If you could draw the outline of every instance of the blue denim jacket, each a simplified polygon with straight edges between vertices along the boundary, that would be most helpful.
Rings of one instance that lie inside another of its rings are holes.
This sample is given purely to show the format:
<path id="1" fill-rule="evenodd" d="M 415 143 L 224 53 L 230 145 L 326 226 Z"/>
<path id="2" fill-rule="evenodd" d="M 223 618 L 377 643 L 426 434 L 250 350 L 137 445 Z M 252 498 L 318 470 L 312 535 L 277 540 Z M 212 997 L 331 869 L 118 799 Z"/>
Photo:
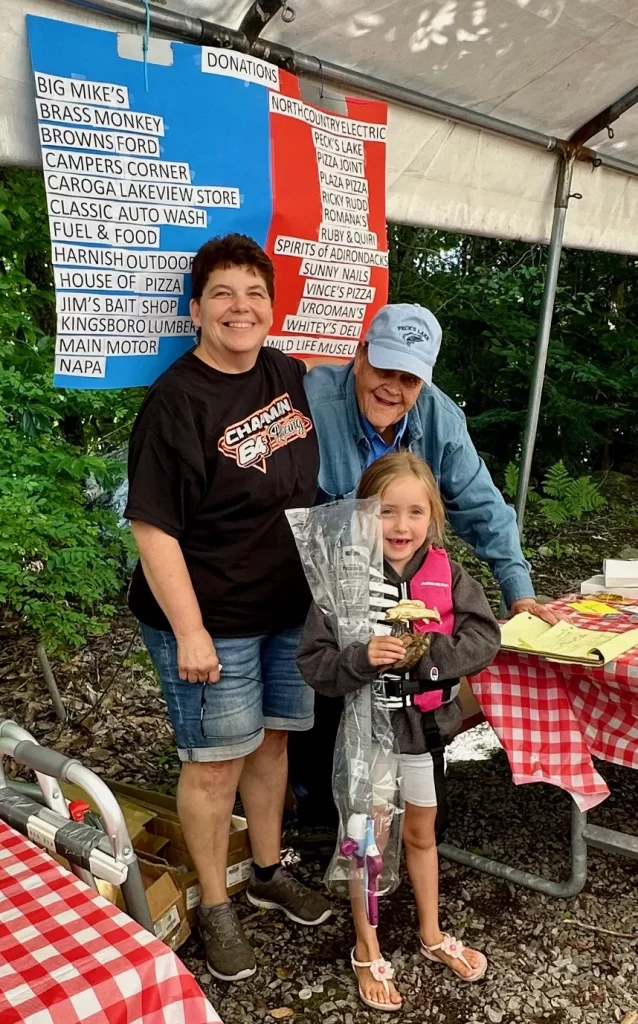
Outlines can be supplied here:
<path id="1" fill-rule="evenodd" d="M 449 520 L 454 532 L 472 547 L 479 558 L 487 562 L 499 583 L 507 606 L 517 599 L 535 596 L 528 565 L 522 554 L 514 510 L 506 504 L 469 437 L 463 413 L 455 403 L 434 385 L 424 386 L 414 407 L 409 413 L 403 446 L 423 458 L 431 468 L 444 500 Z M 319 485 L 329 500 L 342 496 L 352 496 L 368 461 L 370 443 L 362 427 L 355 393 L 352 363 L 344 366 L 325 365 L 314 368 L 305 376 L 305 388 L 318 437 L 321 462 Z"/>

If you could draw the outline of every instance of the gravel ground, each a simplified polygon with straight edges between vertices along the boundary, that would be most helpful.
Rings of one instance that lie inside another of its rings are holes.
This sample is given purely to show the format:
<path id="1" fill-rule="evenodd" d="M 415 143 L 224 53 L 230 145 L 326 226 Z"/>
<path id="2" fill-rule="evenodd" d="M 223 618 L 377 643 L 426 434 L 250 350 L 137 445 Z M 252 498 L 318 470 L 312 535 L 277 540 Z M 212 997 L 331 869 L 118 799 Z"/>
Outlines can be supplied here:
<path id="1" fill-rule="evenodd" d="M 441 864 L 442 925 L 487 953 L 491 967 L 484 983 L 468 986 L 419 957 L 414 906 L 407 881 L 381 906 L 380 937 L 384 953 L 394 961 L 398 985 L 407 1003 L 398 1020 L 439 1024 L 516 1024 L 538 1020 L 559 1024 L 638 1024 L 638 980 L 635 969 L 638 934 L 638 876 L 633 861 L 590 852 L 589 880 L 580 897 L 568 902 L 550 899 L 453 864 Z M 40 741 L 78 757 L 103 776 L 172 792 L 179 768 L 163 703 L 140 648 L 127 655 L 132 631 L 126 619 L 119 631 L 93 642 L 74 659 L 54 667 L 71 720 L 64 728 L 57 723 L 35 660 L 32 637 L 13 633 L 8 644 L 0 634 L 1 712 L 33 730 Z M 194 936 L 179 952 L 207 992 L 225 1024 L 271 1023 L 278 1019 L 307 1024 L 362 1024 L 381 1020 L 380 1014 L 361 1007 L 349 965 L 352 931 L 347 906 L 336 903 L 333 920 L 317 929 L 304 929 L 273 913 L 253 911 L 241 894 L 234 899 L 257 951 L 259 970 L 253 979 L 232 985 L 213 984 L 206 971 L 198 938 Z M 554 878 L 565 878 L 568 874 L 570 798 L 552 787 L 537 784 L 514 788 L 505 756 L 489 726 L 483 725 L 457 738 L 450 748 L 449 790 L 452 822 L 448 841 Z M 610 784 L 613 795 L 591 814 L 591 822 L 638 834 L 638 774 L 599 762 L 598 769 Z M 302 856 L 297 871 L 310 884 L 320 888 L 325 861 L 334 848 L 331 838 L 296 830 L 291 822 L 284 841 Z M 610 935 L 589 926 L 629 935 Z M 310 988 L 308 1000 L 299 994 Z"/>
<path id="2" fill-rule="evenodd" d="M 637 1021 L 636 941 L 638 937 L 638 873 L 631 861 L 590 852 L 588 883 L 579 897 L 570 901 L 555 900 L 443 861 L 440 880 L 442 924 L 487 953 L 491 965 L 485 982 L 465 986 L 448 971 L 429 964 L 419 956 L 414 905 L 407 880 L 381 907 L 380 945 L 395 966 L 397 982 L 405 1000 L 401 1021 L 441 1024 L 517 1024 L 536 1020 L 555 1023 L 607 1024 Z M 179 953 L 200 981 L 225 1024 L 242 1024 L 279 1019 L 316 1024 L 361 1024 L 381 1019 L 378 1012 L 366 1010 L 359 1002 L 349 964 L 352 934 L 347 905 L 336 903 L 332 921 L 316 929 L 304 929 L 271 912 L 254 911 L 240 894 L 234 900 L 257 953 L 258 972 L 252 979 L 231 985 L 215 983 L 207 972 L 196 936 Z M 449 841 L 561 880 L 568 875 L 570 798 L 545 784 L 513 788 L 505 756 L 487 725 L 456 740 L 448 776 L 452 818 Z M 590 815 L 592 823 L 638 832 L 638 774 L 603 764 L 597 766 L 612 788 L 612 796 Z M 320 887 L 323 867 L 319 838 L 289 827 L 286 841 L 303 855 L 295 871 L 309 884 Z M 609 935 L 603 929 L 632 936 Z"/>

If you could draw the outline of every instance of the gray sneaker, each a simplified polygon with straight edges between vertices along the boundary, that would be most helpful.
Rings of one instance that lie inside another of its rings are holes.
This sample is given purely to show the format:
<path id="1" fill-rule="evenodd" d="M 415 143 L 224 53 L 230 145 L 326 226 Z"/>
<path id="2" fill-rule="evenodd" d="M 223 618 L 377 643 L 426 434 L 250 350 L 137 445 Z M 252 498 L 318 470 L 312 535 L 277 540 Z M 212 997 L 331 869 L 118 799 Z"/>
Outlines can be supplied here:
<path id="1" fill-rule="evenodd" d="M 229 901 L 223 904 L 199 909 L 198 926 L 205 948 L 208 969 L 217 978 L 224 981 L 234 981 L 252 976 L 256 970 L 256 963 L 254 953 L 244 933 L 233 906 Z"/>
<path id="2" fill-rule="evenodd" d="M 305 886 L 282 867 L 278 867 L 270 882 L 259 882 L 252 871 L 246 894 L 249 902 L 255 906 L 267 909 L 281 909 L 294 922 L 304 925 L 319 925 L 330 917 L 332 912 L 329 902 L 322 896 Z"/>

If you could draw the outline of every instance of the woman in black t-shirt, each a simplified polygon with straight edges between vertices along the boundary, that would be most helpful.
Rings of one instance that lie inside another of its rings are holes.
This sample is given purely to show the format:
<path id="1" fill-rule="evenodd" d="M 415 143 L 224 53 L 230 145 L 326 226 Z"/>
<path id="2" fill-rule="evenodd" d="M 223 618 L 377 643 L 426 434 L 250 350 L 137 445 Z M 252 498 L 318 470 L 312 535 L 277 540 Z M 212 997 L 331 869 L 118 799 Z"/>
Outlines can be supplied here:
<path id="1" fill-rule="evenodd" d="M 183 765 L 178 790 L 178 808 L 185 838 L 199 874 L 202 892 L 199 922 L 211 973 L 227 981 L 253 975 L 256 960 L 226 894 L 226 860 L 232 809 L 238 785 L 247 816 L 254 858 L 247 899 L 259 906 L 280 908 L 292 919 L 305 924 L 319 924 L 331 914 L 325 898 L 306 889 L 279 866 L 280 834 L 287 775 L 286 732 L 310 730 L 313 723 L 313 696 L 296 669 L 295 656 L 310 598 L 284 510 L 315 504 L 319 452 L 303 388 L 304 364 L 263 345 L 272 323 L 273 264 L 260 247 L 244 235 L 212 239 L 201 248 L 193 261 L 191 314 L 198 331 L 198 346 L 176 361 L 150 388 L 134 425 L 129 448 L 129 496 L 126 510 L 140 554 L 130 589 L 130 603 L 160 677 Z"/>

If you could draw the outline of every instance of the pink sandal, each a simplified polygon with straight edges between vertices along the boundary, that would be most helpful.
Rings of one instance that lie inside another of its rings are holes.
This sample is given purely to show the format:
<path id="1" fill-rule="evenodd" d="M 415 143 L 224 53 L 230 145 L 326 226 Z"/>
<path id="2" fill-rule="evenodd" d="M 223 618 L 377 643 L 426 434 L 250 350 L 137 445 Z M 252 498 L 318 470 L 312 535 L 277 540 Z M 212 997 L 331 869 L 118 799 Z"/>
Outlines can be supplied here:
<path id="1" fill-rule="evenodd" d="M 461 981 L 470 983 L 480 981 L 484 976 L 487 969 L 487 959 L 483 953 L 475 951 L 480 959 L 476 967 L 472 966 L 463 954 L 465 948 L 462 942 L 447 933 L 443 933 L 443 940 L 435 945 L 427 946 L 420 938 L 420 948 L 423 956 L 430 961 L 449 967 Z M 458 960 L 469 969 L 470 975 L 462 975 L 452 964 L 448 964 L 435 955 L 436 950 L 441 950 L 446 954 L 454 959 Z"/>
<path id="2" fill-rule="evenodd" d="M 355 948 L 351 952 L 351 962 L 353 971 L 357 977 L 359 997 L 366 1006 L 372 1009 L 385 1012 L 397 1012 L 403 1008 L 403 1003 L 381 1003 L 368 999 L 363 993 L 355 967 L 361 967 L 369 968 L 373 978 L 383 984 L 386 994 L 389 994 L 389 981 L 394 977 L 394 971 L 390 962 L 381 957 L 369 962 L 360 962 L 355 959 Z"/>

